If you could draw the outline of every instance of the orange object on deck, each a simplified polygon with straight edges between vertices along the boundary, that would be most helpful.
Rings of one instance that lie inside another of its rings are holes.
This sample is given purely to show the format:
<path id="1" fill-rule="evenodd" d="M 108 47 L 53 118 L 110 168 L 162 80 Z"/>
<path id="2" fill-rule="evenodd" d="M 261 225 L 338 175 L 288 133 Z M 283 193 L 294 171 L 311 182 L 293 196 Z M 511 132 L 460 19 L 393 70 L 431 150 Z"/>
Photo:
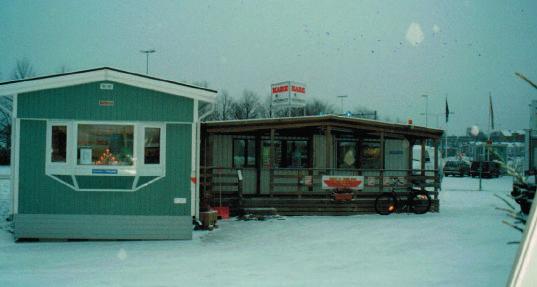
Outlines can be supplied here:
<path id="1" fill-rule="evenodd" d="M 225 206 L 221 206 L 217 207 L 212 207 L 212 209 L 216 211 L 218 215 L 219 218 L 224 219 L 229 219 L 230 215 L 230 212 L 229 207 Z"/>

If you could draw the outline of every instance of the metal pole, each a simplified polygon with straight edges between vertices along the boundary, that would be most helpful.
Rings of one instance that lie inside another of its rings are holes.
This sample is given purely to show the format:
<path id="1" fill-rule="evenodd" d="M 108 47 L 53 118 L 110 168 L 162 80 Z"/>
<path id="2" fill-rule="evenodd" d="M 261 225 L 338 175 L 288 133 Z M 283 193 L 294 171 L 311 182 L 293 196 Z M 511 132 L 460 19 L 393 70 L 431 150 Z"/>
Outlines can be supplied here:
<path id="1" fill-rule="evenodd" d="M 149 58 L 149 53 L 146 53 L 146 74 L 148 75 Z"/>
<path id="2" fill-rule="evenodd" d="M 147 50 L 142 50 L 139 52 L 146 54 L 146 74 L 148 75 L 149 59 L 149 54 L 154 53 L 157 51 L 154 49 L 149 49 Z"/>
<path id="3" fill-rule="evenodd" d="M 427 128 L 428 126 L 428 99 L 429 95 L 425 95 L 425 94 L 421 96 L 425 98 L 425 105 L 426 103 L 425 112 L 425 124 Z"/>
<path id="4" fill-rule="evenodd" d="M 482 163 L 481 156 L 477 155 L 477 136 L 475 140 L 476 156 L 477 160 L 479 160 L 479 191 L 482 191 Z"/>
<path id="5" fill-rule="evenodd" d="M 336 96 L 341 99 L 341 113 L 343 116 L 344 112 L 344 99 L 348 97 L 347 95 L 343 95 L 339 96 Z"/>
<path id="6" fill-rule="evenodd" d="M 448 125 L 446 124 L 445 136 L 444 147 L 444 151 L 445 153 L 444 158 L 447 158 L 448 156 Z"/>
<path id="7" fill-rule="evenodd" d="M 428 127 L 428 95 L 426 98 L 426 127 Z"/>
<path id="8" fill-rule="evenodd" d="M 482 162 L 480 159 L 479 164 L 479 175 L 480 173 L 479 178 L 479 191 L 482 191 Z"/>

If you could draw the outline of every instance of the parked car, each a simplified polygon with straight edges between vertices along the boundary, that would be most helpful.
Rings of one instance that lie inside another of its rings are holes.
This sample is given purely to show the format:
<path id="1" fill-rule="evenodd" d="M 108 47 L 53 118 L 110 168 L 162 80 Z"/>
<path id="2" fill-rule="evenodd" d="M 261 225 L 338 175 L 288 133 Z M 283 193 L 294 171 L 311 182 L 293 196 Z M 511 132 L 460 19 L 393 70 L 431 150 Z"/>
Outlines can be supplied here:
<path id="1" fill-rule="evenodd" d="M 501 174 L 501 166 L 498 162 L 488 161 L 483 161 L 481 162 L 477 161 L 473 161 L 471 165 L 470 171 L 470 175 L 473 177 L 479 177 L 480 173 L 480 162 L 481 164 L 481 173 L 482 177 L 492 178 L 493 177 L 499 177 Z"/>
<path id="2" fill-rule="evenodd" d="M 470 175 L 470 164 L 464 161 L 449 160 L 446 163 L 443 170 L 445 176 L 450 176 L 448 175 L 455 176 L 463 176 Z"/>

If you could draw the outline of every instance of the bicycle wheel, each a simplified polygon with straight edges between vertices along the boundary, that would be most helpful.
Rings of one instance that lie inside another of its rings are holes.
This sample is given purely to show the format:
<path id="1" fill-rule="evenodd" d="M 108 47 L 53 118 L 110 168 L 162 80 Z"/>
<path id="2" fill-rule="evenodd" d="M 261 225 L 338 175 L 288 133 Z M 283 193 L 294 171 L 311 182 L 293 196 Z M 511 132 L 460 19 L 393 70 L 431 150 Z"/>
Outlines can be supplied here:
<path id="1" fill-rule="evenodd" d="M 375 201 L 375 210 L 378 214 L 383 215 L 388 215 L 396 211 L 397 201 L 394 195 L 387 193 L 385 193 L 378 196 Z"/>
<path id="2" fill-rule="evenodd" d="M 423 214 L 429 211 L 431 205 L 431 201 L 430 197 L 427 192 L 425 192 L 419 191 L 412 194 L 412 196 L 410 204 L 412 207 L 413 212 L 416 214 Z"/>

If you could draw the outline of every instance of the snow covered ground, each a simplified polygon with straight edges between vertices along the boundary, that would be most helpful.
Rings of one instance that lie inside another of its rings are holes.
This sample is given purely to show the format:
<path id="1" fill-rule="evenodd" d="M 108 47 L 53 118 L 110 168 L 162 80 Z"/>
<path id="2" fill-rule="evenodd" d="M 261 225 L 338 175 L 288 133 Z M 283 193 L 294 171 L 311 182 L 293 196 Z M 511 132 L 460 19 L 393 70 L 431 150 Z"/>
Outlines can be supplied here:
<path id="1" fill-rule="evenodd" d="M 508 245 L 507 242 L 520 240 L 522 234 L 500 222 L 507 217 L 495 208 L 504 204 L 492 195 L 496 192 L 507 194 L 511 187 L 511 177 L 483 180 L 484 191 L 478 192 L 478 180 L 470 178 L 444 178 L 444 189 L 441 194 L 441 212 L 422 215 L 401 214 L 388 216 L 368 215 L 341 217 L 288 217 L 283 220 L 253 221 L 248 222 L 232 220 L 220 222 L 220 229 L 210 232 L 196 232 L 193 241 L 142 241 L 53 242 L 13 243 L 11 233 L 0 230 L 0 286 L 505 286 L 518 245 Z M 7 191 L 3 186 L 0 198 L 6 198 Z"/>

